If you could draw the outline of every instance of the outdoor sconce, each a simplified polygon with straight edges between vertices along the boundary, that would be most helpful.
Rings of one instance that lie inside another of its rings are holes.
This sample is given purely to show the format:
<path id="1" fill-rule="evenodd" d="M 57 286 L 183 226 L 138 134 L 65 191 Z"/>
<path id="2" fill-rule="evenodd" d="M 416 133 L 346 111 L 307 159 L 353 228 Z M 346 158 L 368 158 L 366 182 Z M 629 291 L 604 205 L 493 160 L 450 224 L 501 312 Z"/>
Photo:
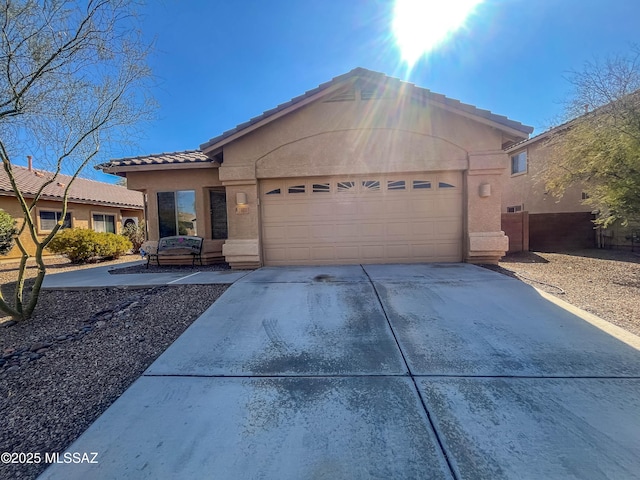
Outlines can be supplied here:
<path id="1" fill-rule="evenodd" d="M 484 183 L 479 186 L 479 196 L 483 198 L 485 198 L 491 196 L 491 185 L 488 183 Z"/>
<path id="2" fill-rule="evenodd" d="M 236 193 L 236 214 L 246 214 L 249 212 L 249 208 L 246 193 L 241 192 L 237 192 L 239 193 Z"/>

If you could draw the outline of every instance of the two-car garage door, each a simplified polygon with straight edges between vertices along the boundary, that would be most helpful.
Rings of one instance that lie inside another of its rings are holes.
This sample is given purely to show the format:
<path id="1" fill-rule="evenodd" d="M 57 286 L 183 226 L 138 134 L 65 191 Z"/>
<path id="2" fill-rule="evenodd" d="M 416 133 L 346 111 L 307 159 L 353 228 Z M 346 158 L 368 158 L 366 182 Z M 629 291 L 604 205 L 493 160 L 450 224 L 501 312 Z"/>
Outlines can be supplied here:
<path id="1" fill-rule="evenodd" d="M 358 263 L 455 262 L 462 260 L 463 204 L 462 172 L 429 172 L 422 174 L 415 174 L 292 178 L 261 181 L 262 235 L 264 260 L 266 265 L 286 265 Z"/>

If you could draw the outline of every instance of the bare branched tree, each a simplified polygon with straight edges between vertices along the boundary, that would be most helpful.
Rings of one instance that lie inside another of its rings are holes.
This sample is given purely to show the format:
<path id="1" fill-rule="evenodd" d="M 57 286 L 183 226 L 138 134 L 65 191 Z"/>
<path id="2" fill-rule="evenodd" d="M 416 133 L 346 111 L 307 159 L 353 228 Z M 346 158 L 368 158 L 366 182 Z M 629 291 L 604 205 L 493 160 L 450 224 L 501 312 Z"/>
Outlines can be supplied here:
<path id="1" fill-rule="evenodd" d="M 570 72 L 568 79 L 575 89 L 566 105 L 570 121 L 556 130 L 550 141 L 554 161 L 549 164 L 544 174 L 547 187 L 551 192 L 560 195 L 569 186 L 579 184 L 588 195 L 587 203 L 600 212 L 597 223 L 605 227 L 618 220 L 624 225 L 640 220 L 640 47 L 632 46 L 627 54 L 610 56 L 605 59 L 587 62 L 582 70 Z"/>
<path id="2" fill-rule="evenodd" d="M 28 298 L 23 298 L 26 266 L 30 256 L 18 234 L 17 245 L 22 254 L 13 302 L 0 295 L 0 309 L 17 320 L 28 319 L 35 308 L 46 271 L 42 256 L 43 251 L 62 225 L 62 221 L 44 238 L 38 238 L 33 212 L 44 189 L 62 173 L 69 174 L 74 181 L 85 167 L 98 159 L 109 146 L 128 142 L 137 125 L 151 117 L 155 106 L 147 94 L 151 73 L 146 61 L 149 50 L 136 27 L 135 5 L 132 0 L 89 0 L 82 2 L 59 0 L 0 0 L 0 157 L 23 212 L 24 220 L 18 227 L 20 235 L 26 231 L 36 246 L 35 257 L 38 273 Z M 25 198 L 16 182 L 12 167 L 15 158 L 22 158 L 31 153 L 55 173 L 43 184 L 33 198 Z M 62 220 L 66 215 L 70 181 L 64 187 Z"/>

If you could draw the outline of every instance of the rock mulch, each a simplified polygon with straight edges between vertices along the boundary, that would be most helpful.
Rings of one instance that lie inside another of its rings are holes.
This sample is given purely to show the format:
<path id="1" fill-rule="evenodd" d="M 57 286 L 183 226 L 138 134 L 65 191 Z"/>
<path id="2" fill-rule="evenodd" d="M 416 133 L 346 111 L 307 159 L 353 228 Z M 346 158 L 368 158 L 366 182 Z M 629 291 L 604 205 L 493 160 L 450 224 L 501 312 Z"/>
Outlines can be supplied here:
<path id="1" fill-rule="evenodd" d="M 0 324 L 0 452 L 62 452 L 105 410 L 121 395 L 137 377 L 197 318 L 225 291 L 228 285 L 183 285 L 136 289 L 116 288 L 76 291 L 43 291 L 33 317 L 28 321 L 15 324 L 6 321 Z M 45 464 L 0 464 L 0 478 L 34 479 L 45 469 Z M 7 268 L 0 267 L 0 281 L 7 282 Z"/>

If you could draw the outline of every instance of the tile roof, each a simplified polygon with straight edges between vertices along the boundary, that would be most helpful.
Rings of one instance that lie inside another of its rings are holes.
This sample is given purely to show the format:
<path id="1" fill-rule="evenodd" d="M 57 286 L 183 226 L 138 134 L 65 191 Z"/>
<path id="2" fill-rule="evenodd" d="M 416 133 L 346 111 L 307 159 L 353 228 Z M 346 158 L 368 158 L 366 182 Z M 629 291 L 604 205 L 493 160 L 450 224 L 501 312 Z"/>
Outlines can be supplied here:
<path id="1" fill-rule="evenodd" d="M 503 150 L 509 153 L 513 151 L 538 142 L 549 137 L 555 133 L 560 132 L 569 128 L 575 121 L 582 117 L 577 117 L 554 127 L 552 127 L 528 139 L 523 140 L 507 147 Z"/>
<path id="2" fill-rule="evenodd" d="M 425 98 L 472 115 L 477 116 L 517 131 L 527 135 L 533 132 L 533 127 L 527 126 L 503 116 L 490 112 L 431 91 L 425 88 L 418 87 L 414 84 L 377 72 L 358 67 L 325 83 L 267 111 L 213 138 L 200 146 L 200 150 L 206 150 L 233 135 L 284 110 L 337 84 L 353 78 L 363 78 L 410 88 L 412 94 L 419 98 Z"/>
<path id="3" fill-rule="evenodd" d="M 188 150 L 188 151 L 168 153 L 164 153 L 147 155 L 110 160 L 110 161 L 96 166 L 95 168 L 104 170 L 113 167 L 141 166 L 150 165 L 177 164 L 210 163 L 214 162 L 199 150 Z"/>
<path id="4" fill-rule="evenodd" d="M 640 96 L 640 88 L 611 102 L 597 107 L 588 111 L 589 105 L 586 105 L 587 111 L 573 118 L 567 120 L 560 124 L 550 128 L 528 139 L 525 139 L 504 149 L 505 151 L 510 152 L 516 149 L 532 144 L 549 137 L 555 134 L 572 128 L 574 123 L 590 118 L 597 118 L 597 116 L 604 113 L 605 115 L 610 112 L 615 110 L 611 110 L 617 102 L 629 100 L 635 103 Z"/>
<path id="5" fill-rule="evenodd" d="M 72 183 L 69 194 L 69 201 L 136 209 L 142 209 L 144 206 L 143 193 L 129 190 L 124 187 L 77 177 Z M 37 169 L 29 170 L 28 168 L 14 165 L 12 167 L 17 184 L 25 197 L 33 197 L 44 182 L 52 178 L 54 173 Z M 54 182 L 44 188 L 42 199 L 61 200 L 66 186 L 72 177 L 67 175 L 59 174 Z M 15 195 L 7 174 L 4 169 L 0 167 L 0 195 Z"/>

